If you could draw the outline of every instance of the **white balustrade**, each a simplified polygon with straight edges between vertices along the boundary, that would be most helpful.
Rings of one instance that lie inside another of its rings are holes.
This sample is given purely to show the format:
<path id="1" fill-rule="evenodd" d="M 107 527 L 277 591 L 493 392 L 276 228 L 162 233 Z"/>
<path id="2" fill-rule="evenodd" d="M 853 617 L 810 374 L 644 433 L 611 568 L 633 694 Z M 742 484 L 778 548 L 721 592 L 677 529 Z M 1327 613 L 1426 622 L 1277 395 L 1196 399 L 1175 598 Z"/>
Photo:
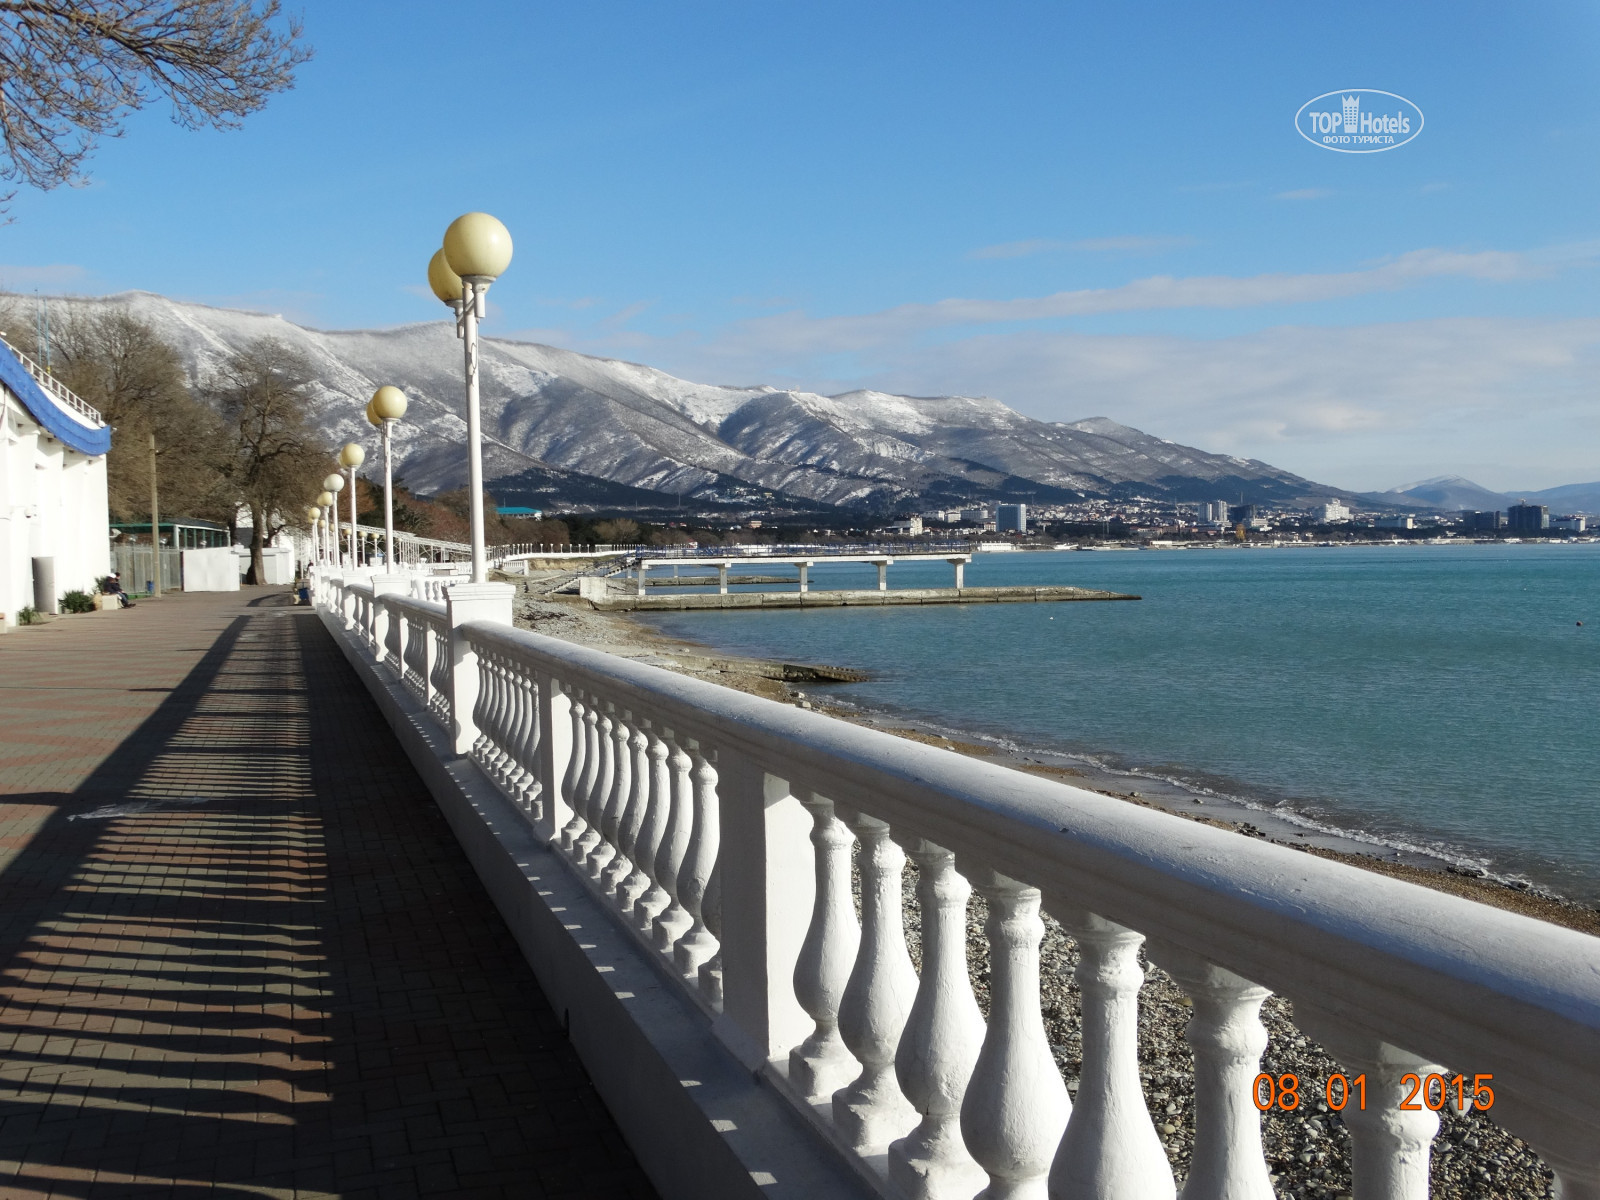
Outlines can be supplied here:
<path id="1" fill-rule="evenodd" d="M 1259 1112 L 1250 1096 L 1267 1039 L 1259 1011 L 1270 990 L 1293 1000 L 1297 1024 L 1366 1087 L 1366 1109 L 1347 1105 L 1356 1200 L 1424 1200 L 1437 1114 L 1400 1108 L 1406 1075 L 1493 1076 L 1493 1119 L 1525 1138 L 1554 1167 L 1563 1200 L 1600 1200 L 1600 941 L 1367 872 L 486 620 L 451 617 L 445 606 L 319 570 L 313 592 L 341 634 L 370 652 L 383 637 L 386 664 L 548 840 L 601 897 L 682 1000 L 707 1014 L 707 1032 L 833 1129 L 835 1142 L 886 1194 L 913 1200 L 1162 1200 L 1177 1189 L 1142 1093 L 1137 1053 L 1142 944 L 1191 999 L 1195 1138 L 1181 1200 L 1272 1200 Z M 1073 1104 L 1046 1037 L 1040 990 L 1041 899 L 1076 943 L 1083 1058 Z M 988 1022 L 981 1020 L 967 966 L 970 890 L 986 901 Z M 922 971 L 913 971 L 904 940 L 901 877 L 906 852 L 916 865 Z M 473 664 L 464 722 L 451 719 L 462 644 Z M 858 926 L 851 895 L 851 844 L 858 844 L 862 916 Z"/>

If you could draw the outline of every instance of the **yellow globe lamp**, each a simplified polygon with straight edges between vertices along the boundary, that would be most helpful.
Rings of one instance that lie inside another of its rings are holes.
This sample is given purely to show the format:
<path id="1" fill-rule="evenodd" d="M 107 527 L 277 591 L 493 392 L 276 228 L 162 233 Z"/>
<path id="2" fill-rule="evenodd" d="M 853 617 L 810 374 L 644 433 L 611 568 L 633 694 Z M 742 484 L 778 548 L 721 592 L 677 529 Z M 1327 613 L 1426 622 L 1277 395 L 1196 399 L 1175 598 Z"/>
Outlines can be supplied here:
<path id="1" fill-rule="evenodd" d="M 334 493 L 335 495 L 343 489 L 345 481 L 338 473 L 330 473 L 323 481 L 323 486 L 325 493 Z M 332 503 L 331 497 L 328 503 Z"/>
<path id="2" fill-rule="evenodd" d="M 375 413 L 371 401 L 369 401 L 365 409 L 365 415 L 370 424 L 377 428 L 381 428 L 382 423 L 381 419 Z"/>
<path id="3" fill-rule="evenodd" d="M 325 485 L 325 490 L 320 493 L 316 498 L 316 502 L 319 508 L 324 509 L 332 507 L 335 501 L 335 497 L 334 492 L 330 489 L 326 489 L 326 481 L 324 481 Z"/>
<path id="4" fill-rule="evenodd" d="M 428 279 L 430 287 L 438 299 L 447 304 L 454 305 L 461 300 L 463 292 L 462 279 L 450 268 L 443 249 L 435 252 L 428 266 Z"/>
<path id="5" fill-rule="evenodd" d="M 512 260 L 513 248 L 510 233 L 500 221 L 487 213 L 473 212 L 462 215 L 450 224 L 444 236 L 443 253 L 449 268 L 456 276 L 486 281 L 493 280 L 504 272 Z"/>
<path id="6" fill-rule="evenodd" d="M 313 507 L 309 507 L 305 510 L 308 521 L 314 524 L 320 519 L 320 509 Z"/>
<path id="7" fill-rule="evenodd" d="M 352 442 L 341 448 L 338 458 L 341 465 L 347 468 L 358 468 L 364 463 L 365 453 L 363 449 L 359 444 Z"/>
<path id="8" fill-rule="evenodd" d="M 391 385 L 384 385 L 377 390 L 369 403 L 369 411 L 376 419 L 374 425 L 387 420 L 399 420 L 404 417 L 408 407 L 408 403 L 404 394 L 400 389 Z"/>

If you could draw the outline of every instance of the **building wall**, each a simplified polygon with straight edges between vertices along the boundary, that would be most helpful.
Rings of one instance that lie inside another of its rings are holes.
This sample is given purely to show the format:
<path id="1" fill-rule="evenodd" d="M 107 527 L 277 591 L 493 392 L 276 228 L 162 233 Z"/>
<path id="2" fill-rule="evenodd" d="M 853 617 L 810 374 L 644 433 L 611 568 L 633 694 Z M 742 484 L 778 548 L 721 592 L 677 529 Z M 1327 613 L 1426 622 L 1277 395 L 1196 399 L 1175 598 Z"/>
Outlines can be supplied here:
<path id="1" fill-rule="evenodd" d="M 55 602 L 67 590 L 93 591 L 96 580 L 109 572 L 109 535 L 105 456 L 88 456 L 66 445 L 38 425 L 12 393 L 0 386 L 0 610 L 7 625 L 16 625 L 18 609 L 34 604 L 32 560 L 36 557 L 54 558 Z"/>

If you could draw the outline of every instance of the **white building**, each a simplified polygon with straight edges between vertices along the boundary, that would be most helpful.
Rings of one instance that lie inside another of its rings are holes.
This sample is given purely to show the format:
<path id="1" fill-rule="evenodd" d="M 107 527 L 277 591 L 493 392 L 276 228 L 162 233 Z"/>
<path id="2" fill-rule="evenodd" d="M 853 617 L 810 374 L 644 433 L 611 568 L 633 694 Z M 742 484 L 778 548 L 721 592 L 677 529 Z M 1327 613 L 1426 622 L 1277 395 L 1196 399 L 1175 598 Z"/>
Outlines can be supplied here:
<path id="1" fill-rule="evenodd" d="M 1415 518 L 1410 516 L 1385 516 L 1377 519 L 1376 527 L 1380 529 L 1397 529 L 1410 530 L 1416 528 Z"/>
<path id="2" fill-rule="evenodd" d="M 1327 503 L 1313 508 L 1312 513 L 1313 519 L 1319 523 L 1328 524 L 1349 520 L 1352 515 L 1351 510 L 1336 499 L 1330 499 Z"/>
<path id="3" fill-rule="evenodd" d="M 1553 530 L 1572 532 L 1586 532 L 1587 518 L 1582 515 L 1568 515 L 1551 518 L 1550 527 Z"/>
<path id="4" fill-rule="evenodd" d="M 1027 507 L 1025 503 L 1018 504 L 1002 504 L 997 506 L 995 518 L 997 531 L 1027 533 Z"/>
<path id="5" fill-rule="evenodd" d="M 1228 502 L 1224 500 L 1198 502 L 1197 511 L 1197 524 L 1206 525 L 1224 526 L 1228 524 Z"/>
<path id="6" fill-rule="evenodd" d="M 57 612 L 62 594 L 73 589 L 92 593 L 97 580 L 109 572 L 109 531 L 105 456 L 110 448 L 111 431 L 97 412 L 27 359 L 0 341 L 0 622 L 15 626 L 19 609 L 29 606 Z"/>
<path id="7" fill-rule="evenodd" d="M 923 517 L 918 514 L 902 521 L 888 524 L 883 529 L 884 533 L 914 536 L 920 536 L 924 531 Z"/>

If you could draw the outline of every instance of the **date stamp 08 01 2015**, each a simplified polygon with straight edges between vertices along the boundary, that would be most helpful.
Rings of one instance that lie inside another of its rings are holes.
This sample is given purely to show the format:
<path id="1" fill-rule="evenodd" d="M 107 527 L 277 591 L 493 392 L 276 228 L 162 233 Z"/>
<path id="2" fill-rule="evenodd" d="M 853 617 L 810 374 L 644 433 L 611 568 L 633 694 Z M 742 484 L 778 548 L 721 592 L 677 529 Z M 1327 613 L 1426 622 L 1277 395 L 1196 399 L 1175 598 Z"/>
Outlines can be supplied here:
<path id="1" fill-rule="evenodd" d="M 1495 1097 L 1491 1086 L 1492 1074 L 1474 1074 L 1469 1091 L 1466 1076 L 1458 1074 L 1449 1079 L 1439 1074 L 1420 1075 L 1408 1072 L 1402 1079 L 1402 1085 L 1410 1090 L 1396 1107 L 1406 1111 L 1441 1110 L 1450 1102 L 1450 1090 L 1455 1089 L 1454 1104 L 1458 1111 L 1465 1112 L 1469 1106 L 1486 1111 L 1493 1107 Z M 1252 1097 L 1258 1110 L 1265 1111 L 1274 1107 L 1288 1112 L 1300 1108 L 1300 1079 L 1294 1074 L 1284 1074 L 1276 1077 L 1264 1072 L 1255 1077 Z M 1351 1078 L 1336 1072 L 1325 1080 L 1324 1092 L 1327 1107 L 1336 1112 L 1344 1110 L 1354 1097 L 1357 1108 L 1364 1111 L 1367 1105 L 1365 1073 Z"/>

